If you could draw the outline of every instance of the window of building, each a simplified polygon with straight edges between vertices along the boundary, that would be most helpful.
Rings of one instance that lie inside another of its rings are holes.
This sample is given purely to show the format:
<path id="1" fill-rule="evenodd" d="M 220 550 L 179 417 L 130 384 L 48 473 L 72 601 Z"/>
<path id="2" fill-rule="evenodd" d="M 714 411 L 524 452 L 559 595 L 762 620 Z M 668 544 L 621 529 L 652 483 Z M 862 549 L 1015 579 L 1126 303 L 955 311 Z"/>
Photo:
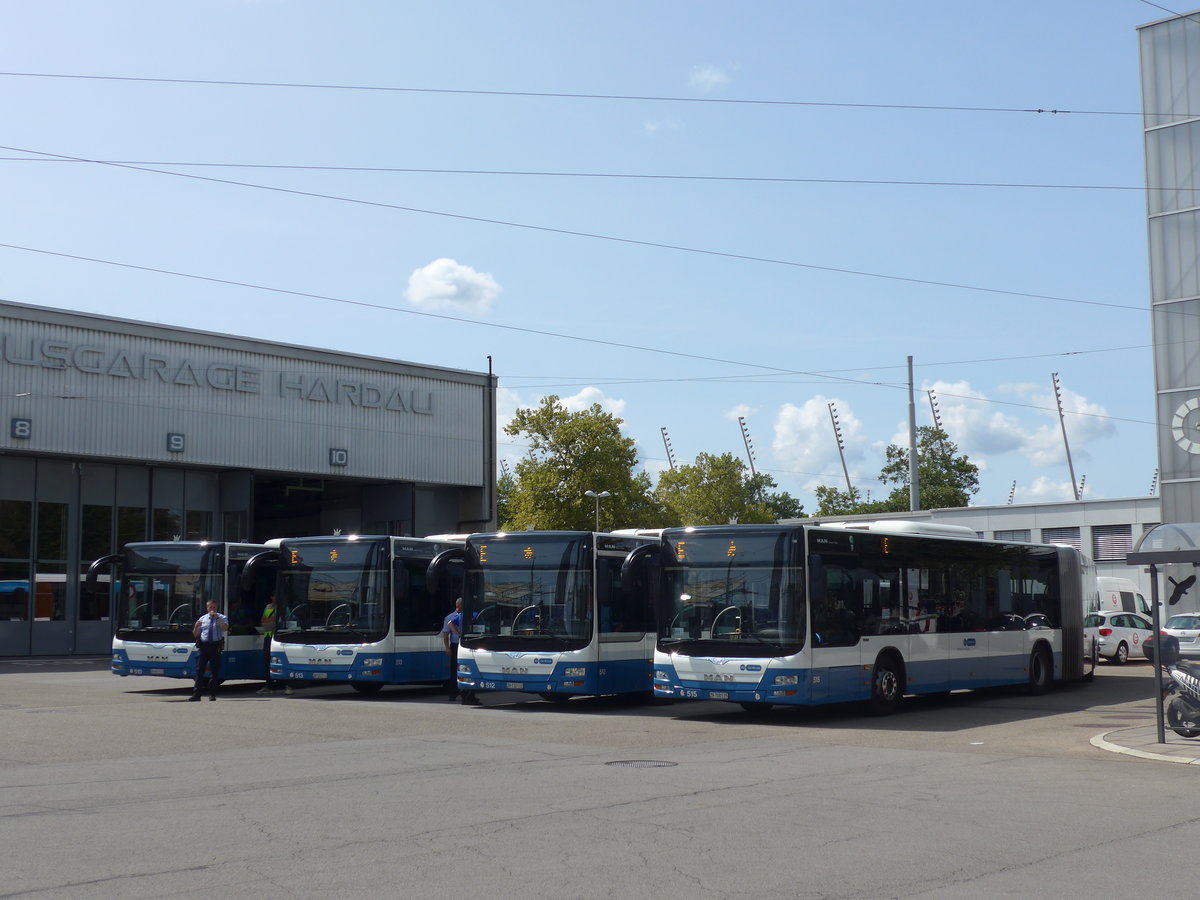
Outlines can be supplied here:
<path id="1" fill-rule="evenodd" d="M 1044 528 L 1041 532 L 1043 544 L 1061 544 L 1070 546 L 1077 550 L 1082 550 L 1081 528 L 1075 525 L 1074 527 Z"/>
<path id="2" fill-rule="evenodd" d="M 1000 541 L 1010 541 L 1031 542 L 1031 529 L 1017 529 L 1015 530 L 999 530 L 994 532 L 994 539 Z"/>
<path id="3" fill-rule="evenodd" d="M 1095 560 L 1124 560 L 1125 556 L 1132 550 L 1132 525 L 1123 525 L 1092 526 L 1092 555 Z"/>

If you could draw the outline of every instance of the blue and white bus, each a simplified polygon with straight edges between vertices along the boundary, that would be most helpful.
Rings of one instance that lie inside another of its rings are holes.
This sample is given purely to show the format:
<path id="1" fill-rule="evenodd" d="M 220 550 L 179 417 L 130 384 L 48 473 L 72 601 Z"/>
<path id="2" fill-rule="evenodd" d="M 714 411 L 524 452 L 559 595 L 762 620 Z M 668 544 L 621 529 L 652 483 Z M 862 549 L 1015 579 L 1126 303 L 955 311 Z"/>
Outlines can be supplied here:
<path id="1" fill-rule="evenodd" d="M 790 525 L 720 526 L 664 529 L 661 546 L 664 586 L 654 666 L 654 693 L 660 697 L 733 701 L 749 709 L 864 700 L 875 714 L 892 713 L 905 694 L 939 694 L 959 689 L 1024 683 L 1035 693 L 1045 692 L 1056 679 L 1072 681 L 1086 677 L 1082 611 L 1085 560 L 1071 547 L 984 541 L 963 527 L 906 522 L 824 526 Z"/>
<path id="2" fill-rule="evenodd" d="M 271 678 L 294 682 L 345 682 L 364 694 L 378 691 L 383 685 L 446 682 L 451 678 L 451 666 L 440 636 L 444 617 L 453 610 L 461 576 L 447 578 L 436 591 L 429 588 L 425 577 L 435 555 L 462 545 L 448 538 L 429 539 L 413 537 L 341 535 L 284 539 L 278 543 L 277 624 L 271 647 Z"/>
<path id="3" fill-rule="evenodd" d="M 264 638 L 257 626 L 275 583 L 273 566 L 258 567 L 255 579 L 241 579 L 248 561 L 266 551 L 266 546 L 246 543 L 172 541 L 128 543 L 120 553 L 95 560 L 89 568 L 86 584 L 88 590 L 114 589 L 114 628 L 111 671 L 120 676 L 156 676 L 194 680 L 197 653 L 191 628 L 205 611 L 208 600 L 216 600 L 221 611 L 231 619 L 220 671 L 222 680 L 265 679 Z"/>
<path id="4" fill-rule="evenodd" d="M 655 635 L 654 601 L 657 578 L 657 539 L 599 533 L 547 531 L 473 534 L 466 539 L 462 638 L 458 654 L 458 687 L 464 691 L 514 691 L 535 693 L 552 700 L 564 700 L 576 695 L 649 694 Z M 645 559 L 634 552 L 641 546 L 656 551 Z"/>

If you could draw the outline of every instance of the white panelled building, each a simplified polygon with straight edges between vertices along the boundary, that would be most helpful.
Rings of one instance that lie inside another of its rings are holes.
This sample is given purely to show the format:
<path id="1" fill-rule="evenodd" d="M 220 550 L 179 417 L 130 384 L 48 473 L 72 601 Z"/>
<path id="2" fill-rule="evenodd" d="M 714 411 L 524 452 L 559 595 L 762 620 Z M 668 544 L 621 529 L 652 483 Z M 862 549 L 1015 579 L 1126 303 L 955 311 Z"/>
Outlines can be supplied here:
<path id="1" fill-rule="evenodd" d="M 253 540 L 334 532 L 418 535 L 485 530 L 495 524 L 495 380 L 489 375 L 10 303 L 0 305 L 0 656 L 102 654 L 112 645 L 107 595 L 81 596 L 80 579 L 89 563 L 131 540 Z"/>
<path id="2" fill-rule="evenodd" d="M 1144 596 L 1151 596 L 1149 574 L 1144 568 L 1127 566 L 1125 557 L 1143 533 L 1160 523 L 1161 505 L 1157 496 L 1104 500 L 1069 501 L 997 506 L 976 506 L 869 515 L 826 517 L 798 520 L 811 523 L 826 522 L 902 520 L 933 522 L 967 527 L 984 539 L 1066 544 L 1079 549 L 1095 563 L 1097 576 L 1124 576 L 1139 585 Z"/>

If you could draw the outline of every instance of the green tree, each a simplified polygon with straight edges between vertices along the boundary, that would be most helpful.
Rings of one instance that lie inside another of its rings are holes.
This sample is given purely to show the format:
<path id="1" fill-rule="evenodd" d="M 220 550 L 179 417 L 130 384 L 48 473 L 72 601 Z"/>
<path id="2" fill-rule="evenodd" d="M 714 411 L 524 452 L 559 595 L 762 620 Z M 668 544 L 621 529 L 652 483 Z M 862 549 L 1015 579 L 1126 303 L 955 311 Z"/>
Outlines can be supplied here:
<path id="1" fill-rule="evenodd" d="M 661 524 L 662 510 L 652 495 L 650 477 L 644 472 L 634 473 L 638 458 L 635 441 L 619 431 L 623 420 L 603 410 L 599 403 L 579 412 L 569 412 L 556 395 L 544 397 L 539 407 L 519 409 L 504 433 L 524 440 L 529 446 L 529 455 L 515 464 L 513 483 L 502 504 L 501 527 L 508 530 L 592 530 L 595 524 L 595 501 L 585 495 L 585 491 L 610 492 L 600 505 L 600 523 L 603 530 L 621 527 L 656 527 Z"/>
<path id="2" fill-rule="evenodd" d="M 516 488 L 516 480 L 506 467 L 502 467 L 500 475 L 497 479 L 496 492 L 496 517 L 497 523 L 505 523 L 508 519 L 508 511 L 511 498 Z"/>
<path id="3" fill-rule="evenodd" d="M 978 468 L 964 455 L 958 455 L 958 448 L 941 429 L 931 426 L 920 426 L 917 435 L 919 505 L 921 509 L 951 508 L 968 506 L 971 496 L 978 491 Z M 911 505 L 909 450 L 893 444 L 886 449 L 886 462 L 880 473 L 879 481 L 895 486 L 884 500 L 866 501 L 856 487 L 844 492 L 832 486 L 818 486 L 814 492 L 818 500 L 817 516 L 827 516 L 909 511 Z"/>
<path id="4" fill-rule="evenodd" d="M 958 455 L 958 447 L 949 438 L 946 432 L 934 426 L 920 426 L 917 433 L 918 483 L 919 504 L 921 509 L 953 508 L 969 506 L 970 499 L 978 490 L 978 467 L 964 455 Z M 910 477 L 909 450 L 890 444 L 886 451 L 886 462 L 879 476 L 881 483 L 895 485 L 885 502 L 891 511 L 907 511 L 910 507 Z"/>
<path id="5" fill-rule="evenodd" d="M 655 494 L 665 511 L 664 525 L 694 525 L 725 524 L 733 520 L 739 523 L 770 523 L 781 519 L 803 516 L 803 506 L 785 492 L 777 493 L 772 490 L 776 485 L 770 476 L 760 473 L 751 475 L 743 462 L 729 453 L 717 456 L 700 452 L 694 463 L 661 472 Z"/>

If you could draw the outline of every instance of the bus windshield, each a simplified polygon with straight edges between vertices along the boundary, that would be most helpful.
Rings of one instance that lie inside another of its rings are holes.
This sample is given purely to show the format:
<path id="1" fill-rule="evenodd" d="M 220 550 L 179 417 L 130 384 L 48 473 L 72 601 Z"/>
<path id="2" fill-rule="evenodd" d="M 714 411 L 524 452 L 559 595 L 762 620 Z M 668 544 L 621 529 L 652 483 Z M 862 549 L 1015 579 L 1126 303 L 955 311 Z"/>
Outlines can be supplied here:
<path id="1" fill-rule="evenodd" d="M 362 643 L 382 640 L 390 628 L 389 579 L 388 555 L 381 541 L 358 541 L 341 539 L 287 542 L 280 553 L 277 607 L 280 622 L 275 637 L 280 642 L 311 643 L 315 638 L 332 643 Z"/>
<path id="2" fill-rule="evenodd" d="M 805 642 L 805 617 L 802 568 L 790 564 L 794 556 L 792 542 L 797 536 L 788 531 L 741 531 L 707 530 L 664 534 L 668 561 L 665 568 L 666 584 L 659 621 L 659 648 L 692 655 L 772 656 L 796 652 Z"/>
<path id="3" fill-rule="evenodd" d="M 212 598 L 220 604 L 224 595 L 224 576 L 219 545 L 181 544 L 129 545 L 125 548 L 116 613 L 116 627 L 118 634 L 134 632 L 167 632 L 166 638 L 178 637 L 177 632 L 187 639 L 195 622 L 205 611 L 207 601 Z"/>
<path id="4" fill-rule="evenodd" d="M 575 649 L 585 647 L 591 640 L 593 628 L 592 569 L 592 535 L 583 533 L 571 536 L 530 533 L 518 533 L 468 541 L 462 644 L 497 649 Z"/>

